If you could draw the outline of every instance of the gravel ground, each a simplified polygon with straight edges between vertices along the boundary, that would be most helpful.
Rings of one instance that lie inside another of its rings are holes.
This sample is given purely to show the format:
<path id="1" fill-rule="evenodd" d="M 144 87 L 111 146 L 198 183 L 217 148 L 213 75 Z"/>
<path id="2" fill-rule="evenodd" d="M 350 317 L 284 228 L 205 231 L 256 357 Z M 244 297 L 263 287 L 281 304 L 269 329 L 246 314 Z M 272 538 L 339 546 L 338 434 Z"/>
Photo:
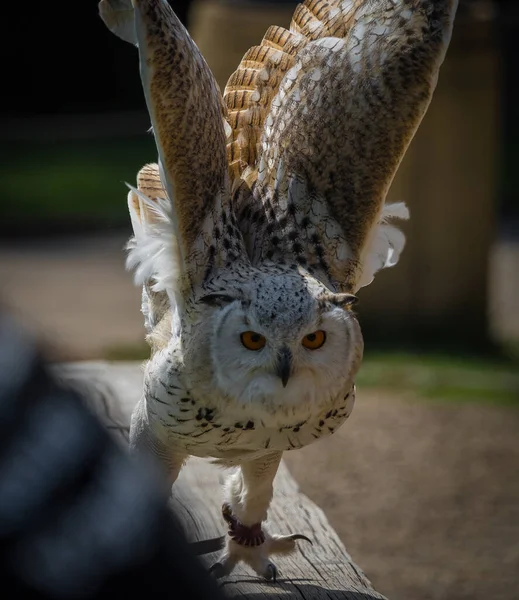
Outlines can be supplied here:
<path id="1" fill-rule="evenodd" d="M 331 438 L 286 456 L 288 466 L 304 492 L 322 507 L 352 555 L 380 592 L 395 600 L 516 600 L 519 596 L 519 409 L 473 404 L 449 405 L 408 397 L 404 399 L 384 391 L 359 391 L 356 406 L 349 421 Z"/>

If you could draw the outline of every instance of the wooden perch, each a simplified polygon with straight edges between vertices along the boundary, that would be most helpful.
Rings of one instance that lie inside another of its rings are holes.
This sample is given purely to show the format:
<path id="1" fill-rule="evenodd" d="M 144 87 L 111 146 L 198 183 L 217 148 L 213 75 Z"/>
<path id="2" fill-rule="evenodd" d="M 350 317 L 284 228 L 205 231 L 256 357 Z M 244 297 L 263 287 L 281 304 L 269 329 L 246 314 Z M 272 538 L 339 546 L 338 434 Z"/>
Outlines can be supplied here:
<path id="1" fill-rule="evenodd" d="M 269 525 L 278 533 L 302 533 L 313 539 L 313 545 L 303 542 L 299 544 L 299 551 L 288 557 L 275 557 L 281 576 L 276 584 L 264 582 L 243 566 L 239 566 L 223 584 L 226 594 L 230 597 L 253 599 L 282 599 L 319 600 L 324 599 L 367 600 L 385 600 L 372 587 L 365 575 L 353 562 L 339 538 L 329 524 L 323 512 L 299 491 L 286 466 L 282 462 L 274 484 L 274 499 L 269 512 Z M 81 392 L 87 402 L 120 442 L 127 443 L 131 412 L 140 396 L 142 388 L 142 368 L 134 363 L 87 362 L 57 366 L 57 373 L 62 380 Z M 183 523 L 188 538 L 194 542 L 224 535 L 225 528 L 221 515 L 221 470 L 202 459 L 191 458 L 173 487 L 174 495 L 172 502 L 179 520 Z M 216 554 L 208 554 L 201 559 L 208 564 L 214 562 Z"/>

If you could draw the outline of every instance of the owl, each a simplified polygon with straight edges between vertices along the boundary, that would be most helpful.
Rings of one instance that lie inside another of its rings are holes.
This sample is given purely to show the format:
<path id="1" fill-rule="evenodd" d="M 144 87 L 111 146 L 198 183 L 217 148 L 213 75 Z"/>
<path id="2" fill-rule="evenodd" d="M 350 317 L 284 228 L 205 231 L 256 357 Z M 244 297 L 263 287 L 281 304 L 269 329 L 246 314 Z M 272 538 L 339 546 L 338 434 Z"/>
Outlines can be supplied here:
<path id="1" fill-rule="evenodd" d="M 142 168 L 129 192 L 128 203 L 134 234 L 128 245 L 128 265 L 142 289 L 142 306 L 151 354 L 145 368 L 143 395 L 132 416 L 130 448 L 155 455 L 172 485 L 188 456 L 209 457 L 227 470 L 222 513 L 230 531 L 221 555 L 212 568 L 216 576 L 228 575 L 241 560 L 266 579 L 275 579 L 277 570 L 271 556 L 294 551 L 303 534 L 278 535 L 264 526 L 281 455 L 333 434 L 351 414 L 355 399 L 355 377 L 362 361 L 363 337 L 353 309 L 359 289 L 369 284 L 378 270 L 397 264 L 405 239 L 392 221 L 409 217 L 406 205 L 384 203 L 392 180 L 429 104 L 450 39 L 457 0 L 307 0 L 296 8 L 289 30 L 270 26 L 260 44 L 247 51 L 222 94 L 197 46 L 165 0 L 101 0 L 100 15 L 114 34 L 138 47 L 142 84 L 159 160 Z"/>

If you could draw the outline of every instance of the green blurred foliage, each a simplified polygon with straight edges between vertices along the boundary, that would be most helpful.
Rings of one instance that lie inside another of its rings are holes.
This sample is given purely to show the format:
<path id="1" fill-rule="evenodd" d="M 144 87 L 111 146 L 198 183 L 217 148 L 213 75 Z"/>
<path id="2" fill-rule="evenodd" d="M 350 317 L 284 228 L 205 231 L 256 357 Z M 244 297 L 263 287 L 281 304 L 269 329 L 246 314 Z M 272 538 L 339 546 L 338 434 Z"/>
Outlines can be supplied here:
<path id="1" fill-rule="evenodd" d="M 368 388 L 383 389 L 432 401 L 459 402 L 480 402 L 490 404 L 519 405 L 519 363 L 514 362 L 513 358 L 478 358 L 455 354 L 449 355 L 444 353 L 432 354 L 401 352 L 367 352 L 355 381 L 359 389 Z M 115 346 L 106 350 L 102 358 L 111 361 L 143 361 L 149 358 L 149 347 L 144 343 L 134 346 Z"/>
<path id="2" fill-rule="evenodd" d="M 156 160 L 156 148 L 151 134 L 126 138 L 32 143 L 13 143 L 2 153 L 4 157 L 0 164 L 0 192 L 2 199 L 3 226 L 27 221 L 38 221 L 40 225 L 83 221 L 87 225 L 114 225 L 127 223 L 127 211 L 126 198 L 128 191 L 124 182 L 135 184 L 137 171 L 144 163 Z"/>
<path id="3" fill-rule="evenodd" d="M 434 354 L 429 355 L 401 353 L 372 353 L 367 355 L 357 378 L 358 387 L 375 387 L 415 393 L 424 398 L 457 402 L 467 401 L 519 405 L 519 366 L 511 360 L 469 357 L 460 355 Z"/>

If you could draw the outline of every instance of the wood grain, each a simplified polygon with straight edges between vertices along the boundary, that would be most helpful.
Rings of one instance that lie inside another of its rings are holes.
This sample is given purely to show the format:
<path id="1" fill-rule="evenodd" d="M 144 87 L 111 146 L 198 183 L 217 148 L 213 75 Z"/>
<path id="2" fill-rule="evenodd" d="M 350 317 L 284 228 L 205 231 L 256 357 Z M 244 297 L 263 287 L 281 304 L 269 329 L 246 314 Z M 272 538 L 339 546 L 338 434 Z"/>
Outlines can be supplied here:
<path id="1" fill-rule="evenodd" d="M 277 584 L 263 582 L 245 567 L 240 565 L 222 584 L 229 598 L 324 600 L 336 599 L 353 600 L 384 600 L 383 596 L 374 590 L 363 572 L 353 561 L 335 532 L 330 526 L 322 510 L 301 493 L 286 466 L 282 462 L 274 483 L 274 498 L 269 514 L 268 528 L 277 533 L 302 533 L 313 539 L 313 545 L 300 541 L 298 552 L 289 557 L 275 557 L 280 574 Z M 135 363 L 84 362 L 57 365 L 55 369 L 60 380 L 81 392 L 86 401 L 119 442 L 127 444 L 131 412 L 140 396 L 142 388 L 142 369 Z M 226 534 L 221 514 L 221 480 L 223 471 L 206 460 L 191 458 L 173 488 L 172 506 L 183 525 L 189 540 L 200 541 Z M 216 559 L 216 554 L 207 554 L 202 559 L 208 566 Z"/>

